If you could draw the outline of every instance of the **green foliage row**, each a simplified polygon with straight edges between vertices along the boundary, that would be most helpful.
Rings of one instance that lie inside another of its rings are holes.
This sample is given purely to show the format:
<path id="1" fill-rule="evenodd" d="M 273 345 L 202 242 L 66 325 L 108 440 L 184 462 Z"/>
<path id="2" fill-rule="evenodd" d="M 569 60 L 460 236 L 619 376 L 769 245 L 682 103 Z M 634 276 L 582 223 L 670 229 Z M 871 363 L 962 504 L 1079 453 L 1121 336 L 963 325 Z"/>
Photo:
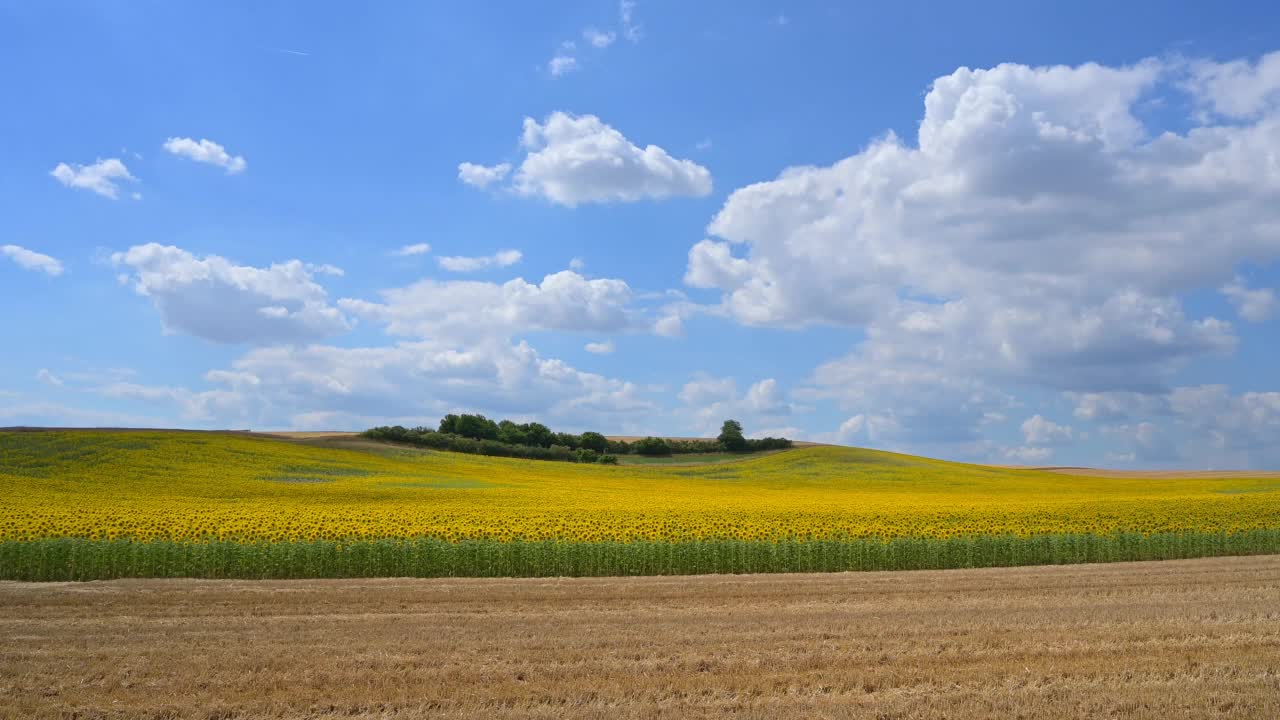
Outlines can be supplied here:
<path id="1" fill-rule="evenodd" d="M 71 538 L 0 542 L 0 579 L 28 581 L 82 581 L 129 577 L 268 578 L 617 576 L 937 569 L 1108 562 L 1280 553 L 1280 528 L 1229 533 L 1118 533 L 1107 535 L 979 536 L 942 539 L 641 542 L 503 542 L 479 540 L 455 542 L 427 539 L 337 542 L 333 541 L 263 543 L 94 540 Z"/>
<path id="2" fill-rule="evenodd" d="M 747 452 L 789 448 L 793 442 L 784 438 L 745 439 L 740 424 L 732 420 L 727 421 L 718 440 L 669 440 L 650 436 L 631 443 L 610 440 L 597 432 L 585 432 L 580 435 L 554 432 L 540 422 L 517 424 L 509 420 L 495 422 L 482 415 L 445 415 L 436 431 L 426 427 L 381 426 L 366 430 L 362 435 L 374 440 L 405 443 L 434 449 L 493 456 L 586 463 L 617 464 L 617 454 L 635 454 L 649 456 L 669 456 L 675 454 L 714 453 L 722 451 Z"/>
<path id="3" fill-rule="evenodd" d="M 585 447 L 572 448 L 565 445 L 554 444 L 548 447 L 513 444 L 493 439 L 478 439 L 421 428 L 408 429 L 400 426 L 374 428 L 364 431 L 362 435 L 371 439 L 388 442 L 398 442 L 433 449 L 481 455 L 526 459 L 590 463 L 617 464 L 616 457 Z"/>

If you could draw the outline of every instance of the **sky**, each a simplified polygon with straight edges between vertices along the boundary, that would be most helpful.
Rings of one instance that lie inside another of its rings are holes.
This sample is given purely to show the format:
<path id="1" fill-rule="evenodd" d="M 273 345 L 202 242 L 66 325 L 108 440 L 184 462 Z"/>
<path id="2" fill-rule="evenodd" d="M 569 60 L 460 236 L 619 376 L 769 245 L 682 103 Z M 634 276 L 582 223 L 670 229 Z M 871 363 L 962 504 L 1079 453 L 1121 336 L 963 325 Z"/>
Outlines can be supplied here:
<path id="1" fill-rule="evenodd" d="M 779 435 L 979 462 L 1120 467 L 1280 468 L 1280 7 L 1272 3 L 812 3 L 622 1 L 543 3 L 0 2 L 0 348 L 0 425 L 358 430 L 380 424 L 433 425 L 448 411 L 543 422 L 561 431 L 713 436 L 724 418 L 739 419 L 750 436 Z"/>

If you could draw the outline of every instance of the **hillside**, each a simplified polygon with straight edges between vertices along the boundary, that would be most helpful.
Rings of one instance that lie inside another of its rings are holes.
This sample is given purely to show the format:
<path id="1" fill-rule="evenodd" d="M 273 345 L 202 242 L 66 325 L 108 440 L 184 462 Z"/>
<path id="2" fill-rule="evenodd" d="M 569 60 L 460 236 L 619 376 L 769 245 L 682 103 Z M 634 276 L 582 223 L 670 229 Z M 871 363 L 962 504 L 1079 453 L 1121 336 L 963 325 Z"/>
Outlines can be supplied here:
<path id="1" fill-rule="evenodd" d="M 600 540 L 660 540 L 879 537 L 948 537 L 965 535 L 1217 531 L 1280 526 L 1280 482 L 1273 478 L 1099 478 L 954 463 L 856 448 L 820 446 L 708 465 L 607 467 L 504 459 L 406 449 L 348 440 L 350 448 L 229 434 L 146 431 L 0 433 L 0 539 L 71 536 L 93 538 L 282 540 L 399 537 Z"/>

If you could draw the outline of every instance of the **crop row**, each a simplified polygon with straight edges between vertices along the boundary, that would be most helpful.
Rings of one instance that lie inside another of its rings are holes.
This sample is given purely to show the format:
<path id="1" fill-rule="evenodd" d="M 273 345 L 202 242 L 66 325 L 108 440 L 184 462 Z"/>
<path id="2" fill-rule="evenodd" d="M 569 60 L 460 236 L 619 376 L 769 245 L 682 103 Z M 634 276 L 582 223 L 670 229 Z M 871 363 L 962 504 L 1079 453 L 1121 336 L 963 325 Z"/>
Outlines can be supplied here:
<path id="1" fill-rule="evenodd" d="M 1152 560 L 1280 552 L 1280 529 L 1259 529 L 1233 533 L 1131 533 L 894 539 L 786 541 L 593 542 L 468 540 L 455 543 L 433 539 L 357 541 L 238 542 L 224 541 L 200 542 L 64 539 L 0 542 L 0 579 L 34 581 L 96 580 L 127 577 L 266 578 L 603 576 L 934 569 Z"/>

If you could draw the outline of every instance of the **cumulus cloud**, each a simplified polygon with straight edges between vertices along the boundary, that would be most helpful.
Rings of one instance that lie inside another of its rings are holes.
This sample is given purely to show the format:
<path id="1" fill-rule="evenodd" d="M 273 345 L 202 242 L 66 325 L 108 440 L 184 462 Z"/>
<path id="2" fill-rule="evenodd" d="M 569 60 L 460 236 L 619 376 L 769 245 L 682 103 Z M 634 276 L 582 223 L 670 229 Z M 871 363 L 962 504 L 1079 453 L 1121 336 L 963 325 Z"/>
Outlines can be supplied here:
<path id="1" fill-rule="evenodd" d="M 1167 405 L 1160 396 L 1129 391 L 1108 391 L 1104 392 L 1066 392 L 1066 396 L 1074 405 L 1073 416 L 1080 420 L 1089 421 L 1113 421 L 1133 417 L 1150 415 L 1167 411 Z"/>
<path id="2" fill-rule="evenodd" d="M 427 243 L 419 243 L 402 246 L 392 254 L 404 257 L 421 255 L 430 253 L 431 249 L 431 245 Z"/>
<path id="3" fill-rule="evenodd" d="M 761 437 L 763 427 L 777 424 L 780 419 L 792 414 L 794 407 L 785 397 L 776 379 L 766 378 L 753 384 L 742 394 L 733 378 L 700 375 L 683 386 L 677 397 L 684 406 L 679 412 L 693 432 L 701 436 L 713 436 L 717 434 L 724 419 L 736 419 L 743 423 L 745 434 L 750 437 Z"/>
<path id="4" fill-rule="evenodd" d="M 504 179 L 511 172 L 511 166 L 508 162 L 490 166 L 479 165 L 467 162 L 463 162 L 458 165 L 458 179 L 465 184 L 483 189 Z"/>
<path id="5" fill-rule="evenodd" d="M 531 284 L 520 277 L 501 284 L 488 282 L 423 280 L 407 287 L 382 291 L 382 303 L 353 299 L 341 299 L 338 306 L 351 314 L 384 324 L 388 333 L 401 336 L 471 341 L 487 338 L 508 338 L 518 333 L 542 330 L 589 332 L 622 331 L 634 323 L 629 306 L 634 295 L 626 282 L 614 279 L 588 279 L 572 271 L 566 270 L 545 276 L 539 284 Z"/>
<path id="6" fill-rule="evenodd" d="M 227 174 L 238 174 L 246 169 L 247 163 L 243 156 L 231 156 L 222 145 L 208 139 L 195 140 L 191 138 L 171 137 L 166 140 L 163 146 L 166 151 L 172 154 L 190 159 L 197 162 L 214 165 L 225 169 Z"/>
<path id="7" fill-rule="evenodd" d="M 1179 447 L 1185 461 L 1201 464 L 1207 461 L 1219 467 L 1245 467 L 1274 468 L 1280 465 L 1280 392 L 1245 392 L 1235 395 L 1226 385 L 1178 386 L 1167 395 L 1167 402 L 1177 424 L 1188 430 L 1193 442 Z"/>
<path id="8" fill-rule="evenodd" d="M 1280 50 L 1263 56 L 1255 62 L 1245 59 L 1222 63 L 1207 61 L 1193 61 L 1190 66 L 1190 78 L 1187 84 L 1193 93 L 1201 102 L 1215 113 L 1228 118 L 1255 118 L 1280 107 Z"/>
<path id="9" fill-rule="evenodd" d="M 1252 289 L 1247 286 L 1242 278 L 1237 277 L 1231 282 L 1223 286 L 1220 290 L 1236 309 L 1240 317 L 1250 322 L 1263 322 L 1269 319 L 1274 313 L 1278 305 L 1275 291 L 1269 288 L 1262 288 Z"/>
<path id="10" fill-rule="evenodd" d="M 312 277 L 317 268 L 296 259 L 262 268 L 236 264 L 215 254 L 200 258 L 181 248 L 151 243 L 111 255 L 112 263 L 127 270 L 125 277 L 132 281 L 135 292 L 151 299 L 168 331 L 185 333 L 218 343 L 263 345 L 311 341 L 348 330 L 350 325 L 346 317 L 328 302 L 325 290 Z"/>
<path id="11" fill-rule="evenodd" d="M 554 112 L 542 122 L 525 117 L 521 144 L 527 154 L 512 178 L 511 190 L 521 195 L 542 197 L 553 203 L 571 207 L 585 203 L 630 202 L 646 199 L 661 199 L 680 196 L 699 197 L 709 194 L 712 188 L 711 174 L 707 169 L 689 160 L 675 158 L 654 144 L 641 148 L 594 115 L 577 116 L 562 112 Z M 484 180 L 482 187 L 502 179 L 510 169 L 509 165 L 499 174 L 470 171 Z M 464 178 L 460 165 L 460 178 L 469 184 L 480 184 Z M 464 162 L 470 168 L 486 168 Z"/>
<path id="12" fill-rule="evenodd" d="M 1078 419 L 1101 422 L 1103 436 L 1119 442 L 1121 446 L 1112 454 L 1127 455 L 1142 462 L 1198 468 L 1276 468 L 1280 462 L 1280 392 L 1250 391 L 1235 393 L 1225 385 L 1176 386 L 1156 393 L 1115 392 L 1066 394 L 1075 406 L 1074 414 Z"/>
<path id="13" fill-rule="evenodd" d="M 472 272 L 485 269 L 509 267 L 519 262 L 523 256 L 519 250 L 508 249 L 486 256 L 444 256 L 437 259 L 438 263 L 443 269 L 453 272 Z"/>
<path id="14" fill-rule="evenodd" d="M 532 417 L 577 428 L 628 429 L 635 420 L 656 411 L 656 406 L 632 383 L 578 370 L 559 360 L 542 357 L 525 342 L 481 341 L 462 347 L 434 339 L 404 342 L 393 346 L 348 348 L 323 345 L 290 348 L 278 347 L 256 349 L 235 361 L 227 376 L 233 383 L 226 389 L 250 400 L 257 414 L 272 417 L 322 414 L 331 423 L 335 417 L 361 418 L 361 427 L 374 417 L 433 422 L 446 412 L 464 410 L 510 417 Z M 243 385 L 252 377 L 252 387 Z"/>
<path id="15" fill-rule="evenodd" d="M 584 349 L 588 352 L 595 354 L 610 354 L 615 351 L 615 347 L 612 341 L 604 341 L 600 342 L 590 342 L 584 345 Z"/>
<path id="16" fill-rule="evenodd" d="M 1047 445 L 1067 442 L 1073 439 L 1073 429 L 1069 426 L 1059 424 L 1047 419 L 1037 413 L 1023 422 L 1021 426 L 1025 442 L 1029 445 Z"/>
<path id="17" fill-rule="evenodd" d="M 64 273 L 64 268 L 61 262 L 51 256 L 36 252 L 20 246 L 11 244 L 0 246 L 0 253 L 14 261 L 18 265 L 24 269 L 41 272 L 51 276 L 58 276 Z"/>
<path id="18" fill-rule="evenodd" d="M 672 338 L 681 337 L 684 335 L 684 329 L 683 318 L 677 314 L 666 314 L 656 320 L 652 326 L 652 331 L 655 335 Z"/>
<path id="19" fill-rule="evenodd" d="M 1006 389 L 1018 384 L 1079 392 L 1162 392 L 1192 358 L 1231 353 L 1238 341 L 1231 323 L 1214 317 L 1189 317 L 1180 297 L 1193 290 L 1222 287 L 1243 257 L 1264 263 L 1280 256 L 1280 174 L 1268 160 L 1280 139 L 1280 116 L 1267 101 L 1245 101 L 1250 120 L 1169 133 L 1145 123 L 1136 108 L 1155 94 L 1182 91 L 1185 65 L 1150 60 L 1127 66 L 961 68 L 931 84 L 914 145 L 888 133 L 831 166 L 789 168 L 775 179 L 737 189 L 710 223 L 707 237 L 690 248 L 685 283 L 718 293 L 716 310 L 745 325 L 794 328 L 822 324 L 862 329 L 866 337 L 851 355 L 818 368 L 811 391 L 837 400 L 855 415 L 889 415 L 904 440 L 945 434 L 963 442 L 974 440 L 982 419 L 1012 402 Z M 1213 90 L 1240 98 L 1269 97 L 1270 57 L 1249 67 L 1249 90 Z M 1253 317 L 1270 304 L 1263 294 L 1250 296 Z"/>
<path id="20" fill-rule="evenodd" d="M 116 158 L 98 159 L 93 165 L 59 163 L 49 174 L 66 187 L 85 189 L 111 199 L 118 199 L 121 181 L 138 182 L 137 178 L 131 175 L 123 162 Z M 135 193 L 134 198 L 140 197 Z"/>

